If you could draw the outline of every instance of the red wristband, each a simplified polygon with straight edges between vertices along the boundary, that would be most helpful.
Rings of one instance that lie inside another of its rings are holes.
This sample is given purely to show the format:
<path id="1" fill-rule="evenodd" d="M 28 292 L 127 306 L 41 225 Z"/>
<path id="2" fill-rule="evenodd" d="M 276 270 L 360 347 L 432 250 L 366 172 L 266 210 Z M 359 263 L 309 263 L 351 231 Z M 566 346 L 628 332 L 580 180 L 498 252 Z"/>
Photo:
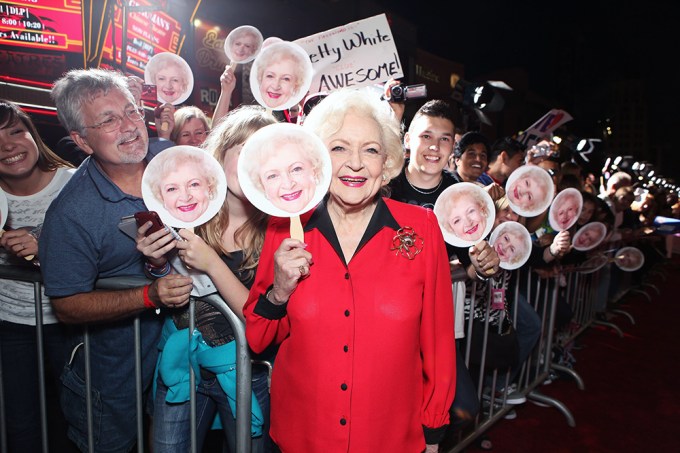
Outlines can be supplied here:
<path id="1" fill-rule="evenodd" d="M 143 294 L 144 306 L 147 308 L 154 308 L 152 309 L 158 308 L 154 302 L 149 298 L 148 292 L 151 285 L 146 285 L 143 290 Z"/>

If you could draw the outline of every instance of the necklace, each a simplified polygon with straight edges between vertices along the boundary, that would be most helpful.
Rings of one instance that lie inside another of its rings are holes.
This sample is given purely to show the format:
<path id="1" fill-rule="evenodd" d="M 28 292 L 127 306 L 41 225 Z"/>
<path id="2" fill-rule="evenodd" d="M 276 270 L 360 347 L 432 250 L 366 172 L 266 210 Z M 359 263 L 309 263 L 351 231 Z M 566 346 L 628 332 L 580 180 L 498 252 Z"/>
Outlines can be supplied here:
<path id="1" fill-rule="evenodd" d="M 434 193 L 438 191 L 442 184 L 444 178 L 442 176 L 437 186 L 434 188 L 428 191 L 426 191 L 419 189 L 413 185 L 405 174 L 405 178 L 410 187 L 417 192 L 424 195 L 429 195 Z"/>

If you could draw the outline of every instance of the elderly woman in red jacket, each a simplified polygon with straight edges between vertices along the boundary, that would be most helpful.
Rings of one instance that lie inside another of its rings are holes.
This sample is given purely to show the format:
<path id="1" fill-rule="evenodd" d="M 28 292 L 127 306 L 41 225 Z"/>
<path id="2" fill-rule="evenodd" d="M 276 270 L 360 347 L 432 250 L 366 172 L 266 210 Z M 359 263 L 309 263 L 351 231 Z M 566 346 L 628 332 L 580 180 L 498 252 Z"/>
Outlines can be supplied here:
<path id="1" fill-rule="evenodd" d="M 447 253 L 438 223 L 432 211 L 381 197 L 381 188 L 400 172 L 403 161 L 398 124 L 381 102 L 362 91 L 339 91 L 327 96 L 310 114 L 303 125 L 319 135 L 328 148 L 332 164 L 332 178 L 328 196 L 312 211 L 303 215 L 304 242 L 289 237 L 289 218 L 272 218 L 267 231 L 256 278 L 245 307 L 247 341 L 256 353 L 273 343 L 281 343 L 273 371 L 271 394 L 271 435 L 282 452 L 436 452 L 446 428 L 455 390 L 455 357 L 452 288 Z"/>

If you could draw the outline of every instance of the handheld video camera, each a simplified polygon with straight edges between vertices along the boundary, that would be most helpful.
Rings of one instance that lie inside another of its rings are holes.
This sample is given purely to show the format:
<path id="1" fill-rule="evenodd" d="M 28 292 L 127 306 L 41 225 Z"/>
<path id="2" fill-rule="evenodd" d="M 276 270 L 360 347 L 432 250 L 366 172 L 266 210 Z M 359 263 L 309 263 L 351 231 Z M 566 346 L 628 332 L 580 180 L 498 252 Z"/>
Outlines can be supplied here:
<path id="1" fill-rule="evenodd" d="M 419 84 L 407 86 L 397 85 L 390 87 L 390 102 L 402 103 L 410 99 L 422 98 L 427 96 L 427 90 L 425 84 Z"/>

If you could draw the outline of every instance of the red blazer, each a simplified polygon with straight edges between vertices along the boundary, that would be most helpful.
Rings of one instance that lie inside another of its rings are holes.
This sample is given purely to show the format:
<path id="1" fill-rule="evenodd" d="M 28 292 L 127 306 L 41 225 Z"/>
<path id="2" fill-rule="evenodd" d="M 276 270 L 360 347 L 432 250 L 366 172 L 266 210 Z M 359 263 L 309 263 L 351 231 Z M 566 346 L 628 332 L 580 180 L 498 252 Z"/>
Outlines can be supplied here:
<path id="1" fill-rule="evenodd" d="M 272 218 L 268 227 L 255 281 L 244 309 L 248 342 L 255 352 L 260 352 L 273 342 L 281 343 L 274 365 L 271 393 L 271 436 L 284 453 L 315 452 L 423 452 L 427 434 L 429 443 L 437 443 L 449 420 L 449 412 L 455 393 L 455 348 L 452 286 L 446 248 L 435 216 L 431 210 L 381 198 L 363 238 L 351 261 L 346 264 L 325 206 L 321 203 L 313 213 L 303 216 L 306 248 L 314 257 L 309 277 L 301 281 L 287 303 L 278 307 L 263 297 L 273 281 L 273 254 L 283 240 L 289 236 L 289 218 Z M 399 226 L 410 226 L 423 240 L 422 250 L 412 261 L 391 249 Z"/>

